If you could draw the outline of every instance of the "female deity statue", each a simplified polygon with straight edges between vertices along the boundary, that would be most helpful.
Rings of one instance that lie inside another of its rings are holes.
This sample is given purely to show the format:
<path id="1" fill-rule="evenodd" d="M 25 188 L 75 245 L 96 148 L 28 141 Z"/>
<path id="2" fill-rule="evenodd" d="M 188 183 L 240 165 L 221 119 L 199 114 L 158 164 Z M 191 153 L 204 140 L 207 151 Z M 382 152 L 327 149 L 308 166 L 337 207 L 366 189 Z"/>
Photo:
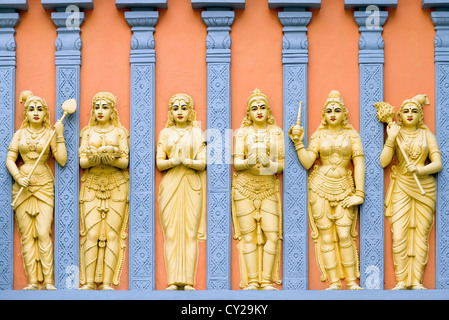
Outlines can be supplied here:
<path id="1" fill-rule="evenodd" d="M 114 290 L 112 285 L 118 286 L 125 256 L 126 239 L 129 216 L 129 176 L 126 170 L 129 163 L 129 133 L 120 123 L 118 115 L 116 98 L 111 92 L 99 92 L 92 98 L 92 109 L 89 124 L 82 131 L 79 151 L 80 165 L 85 171 L 81 180 L 80 199 L 80 276 L 81 290 L 95 290 L 98 283 L 101 290 Z"/>
<path id="2" fill-rule="evenodd" d="M 51 231 L 53 219 L 54 197 L 54 179 L 53 174 L 47 163 L 51 153 L 61 166 L 64 166 L 67 160 L 67 154 L 63 132 L 64 127 L 61 120 L 57 122 L 53 131 L 50 125 L 50 117 L 47 104 L 43 98 L 35 96 L 31 91 L 25 90 L 20 95 L 20 101 L 24 106 L 22 126 L 15 133 L 8 149 L 6 164 L 9 171 L 13 177 L 15 182 L 12 189 L 13 207 L 21 239 L 23 262 L 29 284 L 23 290 L 38 290 L 42 281 L 45 290 L 56 290 L 54 283 L 54 267 L 53 246 L 51 238 Z M 19 168 L 16 163 L 19 155 L 24 162 Z"/>
<path id="3" fill-rule="evenodd" d="M 282 232 L 282 214 L 279 187 L 279 181 L 275 175 L 282 173 L 284 166 L 284 138 L 282 129 L 277 127 L 266 95 L 256 88 L 247 101 L 246 114 L 238 131 L 235 142 L 234 167 L 236 171 L 232 184 L 232 215 L 235 234 L 234 238 L 239 240 L 238 244 L 241 281 L 239 286 L 245 290 L 277 290 L 273 283 L 280 284 L 279 269 Z"/>
<path id="4" fill-rule="evenodd" d="M 423 106 L 429 105 L 428 96 L 420 94 L 403 102 L 397 115 L 398 123 L 393 122 L 392 117 L 387 129 L 387 139 L 380 157 L 380 163 L 383 168 L 389 165 L 394 157 L 398 162 L 392 166 L 391 180 L 385 200 L 385 215 L 390 218 L 393 243 L 393 257 L 397 284 L 393 290 L 414 289 L 425 289 L 422 283 L 424 271 L 428 260 L 428 253 L 429 249 L 428 240 L 433 221 L 433 216 L 436 206 L 436 181 L 433 175 L 442 170 L 442 158 L 435 137 L 423 122 Z"/>
<path id="5" fill-rule="evenodd" d="M 193 99 L 185 93 L 179 93 L 172 96 L 169 102 L 168 121 L 166 127 L 160 132 L 157 148 L 157 155 L 156 164 L 159 171 L 164 172 L 159 188 L 159 204 L 160 220 L 164 237 L 164 252 L 168 286 L 165 290 L 194 290 L 195 278 L 198 256 L 198 240 L 205 241 L 205 225 L 206 198 L 205 185 L 206 153 L 206 142 L 202 131 L 197 126 Z"/>
<path id="6" fill-rule="evenodd" d="M 329 281 L 328 290 L 340 290 L 341 286 L 339 278 L 346 278 L 347 290 L 359 290 L 363 289 L 356 283 L 360 275 L 356 241 L 356 223 L 359 205 L 363 203 L 365 194 L 364 189 L 365 170 L 364 155 L 361 140 L 358 134 L 348 122 L 348 115 L 346 107 L 339 92 L 334 90 L 330 94 L 324 105 L 321 124 L 311 138 L 308 148 L 306 150 L 302 141 L 304 134 L 303 128 L 298 125 L 293 125 L 289 131 L 289 136 L 293 140 L 301 164 L 308 170 L 319 157 L 321 165 L 316 164 L 309 174 L 308 199 L 309 222 L 311 229 L 311 236 L 315 243 L 317 261 L 321 274 L 321 281 Z M 352 161 L 354 173 L 348 168 Z"/>

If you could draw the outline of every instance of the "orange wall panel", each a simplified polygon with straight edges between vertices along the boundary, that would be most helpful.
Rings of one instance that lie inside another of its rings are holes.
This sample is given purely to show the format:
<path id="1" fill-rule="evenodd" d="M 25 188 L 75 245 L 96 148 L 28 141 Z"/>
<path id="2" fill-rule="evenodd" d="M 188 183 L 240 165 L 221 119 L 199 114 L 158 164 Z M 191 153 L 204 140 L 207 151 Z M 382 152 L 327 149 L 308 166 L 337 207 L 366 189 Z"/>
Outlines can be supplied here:
<path id="1" fill-rule="evenodd" d="M 341 94 L 348 110 L 349 122 L 358 132 L 359 128 L 359 80 L 358 57 L 358 47 L 359 35 L 358 28 L 353 16 L 353 10 L 344 10 L 344 0 L 322 0 L 321 10 L 312 10 L 312 19 L 308 27 L 309 57 L 308 92 L 308 133 L 309 139 L 319 126 L 321 119 L 321 113 L 325 102 L 331 90 L 338 90 Z M 308 265 L 309 275 L 309 290 L 321 290 L 327 288 L 328 284 L 320 281 L 320 274 L 316 260 L 315 251 L 315 245 L 309 235 L 309 261 Z"/>
<path id="2" fill-rule="evenodd" d="M 403 101 L 421 93 L 429 95 L 430 105 L 424 108 L 424 122 L 435 134 L 435 84 L 434 51 L 435 28 L 430 16 L 430 10 L 422 10 L 420 1 L 399 1 L 396 9 L 388 10 L 389 16 L 384 27 L 385 57 L 385 99 L 398 110 Z M 385 219 L 385 289 L 391 289 L 397 284 L 394 275 L 394 269 L 392 249 L 392 238 L 389 219 Z M 426 288 L 435 289 L 435 226 L 433 226 L 429 241 L 429 260 L 425 271 L 423 284 Z M 390 167 L 385 172 L 385 191 L 387 190 L 390 180 Z"/>
<path id="3" fill-rule="evenodd" d="M 174 93 L 184 92 L 190 95 L 194 100 L 197 119 L 203 131 L 207 129 L 206 119 L 207 89 L 206 46 L 207 28 L 201 19 L 201 10 L 192 10 L 190 1 L 184 0 L 167 0 L 168 10 L 160 10 L 159 21 L 154 35 L 156 46 L 156 140 L 160 131 L 166 126 L 169 100 Z M 168 287 L 165 267 L 163 247 L 163 235 L 159 219 L 158 192 L 162 174 L 156 168 L 155 181 L 155 256 L 156 263 L 155 268 L 155 290 L 162 290 Z M 196 288 L 200 290 L 206 289 L 206 242 L 200 242 L 196 283 Z"/>

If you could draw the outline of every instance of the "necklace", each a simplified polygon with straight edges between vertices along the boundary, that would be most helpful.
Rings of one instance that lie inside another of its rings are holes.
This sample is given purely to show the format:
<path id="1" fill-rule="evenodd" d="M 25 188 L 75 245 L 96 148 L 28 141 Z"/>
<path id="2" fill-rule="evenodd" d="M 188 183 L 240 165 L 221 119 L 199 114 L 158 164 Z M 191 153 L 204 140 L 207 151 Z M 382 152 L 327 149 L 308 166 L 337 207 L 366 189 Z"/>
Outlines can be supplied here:
<path id="1" fill-rule="evenodd" d="M 94 131 L 100 134 L 106 134 L 112 131 L 115 127 L 116 126 L 111 125 L 110 128 L 106 129 L 95 127 L 97 126 L 93 127 Z"/>
<path id="2" fill-rule="evenodd" d="M 26 129 L 30 135 L 32 139 L 36 139 L 45 129 L 45 127 L 43 127 L 38 131 L 36 132 L 29 129 L 31 128 L 27 127 Z"/>
<path id="3" fill-rule="evenodd" d="M 175 126 L 174 129 L 176 133 L 177 133 L 180 138 L 191 129 L 191 126 L 189 126 L 185 128 L 179 128 Z"/>
<path id="4" fill-rule="evenodd" d="M 401 137 L 404 142 L 404 146 L 406 151 L 408 155 L 411 159 L 416 160 L 420 156 L 422 152 L 423 140 L 423 136 L 422 134 L 418 134 L 419 130 L 410 133 L 403 130 L 400 131 Z"/>
<path id="5" fill-rule="evenodd" d="M 26 156 L 30 159 L 36 159 L 40 156 L 37 152 L 37 147 L 38 143 L 42 140 L 43 134 L 45 130 L 44 126 L 40 131 L 36 132 L 32 131 L 27 127 L 26 130 L 28 134 L 27 139 L 26 137 L 26 142 L 28 146 L 29 151 Z"/>

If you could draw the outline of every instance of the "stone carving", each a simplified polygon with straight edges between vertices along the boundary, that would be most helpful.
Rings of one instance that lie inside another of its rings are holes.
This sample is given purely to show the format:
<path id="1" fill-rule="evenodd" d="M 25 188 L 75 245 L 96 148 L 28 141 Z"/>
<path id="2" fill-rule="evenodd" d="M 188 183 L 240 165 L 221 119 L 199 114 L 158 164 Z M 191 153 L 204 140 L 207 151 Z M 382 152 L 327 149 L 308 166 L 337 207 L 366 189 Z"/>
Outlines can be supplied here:
<path id="1" fill-rule="evenodd" d="M 203 132 L 196 126 L 196 116 L 193 99 L 185 93 L 180 93 L 172 96 L 169 102 L 168 121 L 166 127 L 160 133 L 157 148 L 157 156 L 156 163 L 158 170 L 163 171 L 164 175 L 159 187 L 159 202 L 160 220 L 164 236 L 164 252 L 168 286 L 165 290 L 194 290 L 195 279 L 198 255 L 198 240 L 206 240 L 205 220 L 206 216 L 206 194 L 205 190 L 206 182 L 206 142 Z"/>
<path id="2" fill-rule="evenodd" d="M 293 140 L 301 164 L 307 169 L 311 168 L 317 159 L 321 159 L 321 165 L 314 165 L 313 169 L 309 174 L 309 190 L 308 194 L 309 204 L 309 221 L 312 232 L 311 236 L 315 243 L 316 255 L 322 281 L 328 280 L 330 290 L 341 290 L 340 278 L 345 278 L 348 290 L 358 290 L 363 289 L 356 283 L 360 275 L 356 241 L 357 233 L 355 229 L 359 205 L 363 203 L 365 194 L 364 189 L 364 180 L 365 170 L 364 155 L 361 140 L 358 134 L 348 122 L 347 110 L 339 91 L 332 90 L 326 101 L 322 113 L 322 123 L 312 136 L 307 150 L 303 145 L 304 130 L 299 124 L 293 125 L 289 131 L 289 136 Z M 354 176 L 348 167 L 352 161 L 354 168 Z"/>
<path id="3" fill-rule="evenodd" d="M 95 290 L 98 283 L 101 290 L 114 290 L 112 285 L 118 286 L 123 265 L 125 252 L 129 211 L 128 195 L 129 189 L 129 177 L 126 171 L 129 161 L 129 135 L 127 130 L 121 126 L 118 116 L 116 96 L 109 92 L 99 92 L 93 97 L 90 122 L 82 131 L 79 151 L 80 167 L 86 170 L 81 180 L 80 201 L 80 276 L 81 290 Z"/>
<path id="4" fill-rule="evenodd" d="M 430 104 L 427 95 L 420 94 L 403 102 L 397 115 L 397 123 L 393 121 L 394 117 L 394 107 L 386 103 L 376 103 L 377 115 L 380 121 L 388 123 L 387 132 L 388 136 L 380 157 L 381 167 L 386 168 L 394 158 L 398 161 L 392 166 L 391 180 L 385 200 L 385 215 L 390 218 L 393 243 L 393 257 L 397 284 L 393 290 L 416 289 L 425 289 L 422 283 L 424 271 L 428 260 L 429 247 L 428 242 L 429 235 L 433 222 L 436 205 L 436 181 L 433 175 L 442 170 L 442 160 L 435 136 L 423 122 L 423 106 Z"/>
<path id="5" fill-rule="evenodd" d="M 53 244 L 51 238 L 51 231 L 53 220 L 54 198 L 54 176 L 47 163 L 51 153 L 60 165 L 64 166 L 67 160 L 67 152 L 63 133 L 64 129 L 62 119 L 56 123 L 54 132 L 51 128 L 47 103 L 43 98 L 36 96 L 28 89 L 20 93 L 20 103 L 24 105 L 22 126 L 15 133 L 8 149 L 6 165 L 15 182 L 12 188 L 12 194 L 13 200 L 12 204 L 21 238 L 23 262 L 29 284 L 23 290 L 39 290 L 39 283 L 43 282 L 44 290 L 56 290 L 54 283 L 54 259 Z M 73 108 L 69 108 L 64 115 L 75 112 L 76 102 Z M 19 168 L 15 162 L 20 157 L 24 161 Z"/>
<path id="6" fill-rule="evenodd" d="M 278 179 L 276 175 L 283 172 L 284 164 L 284 138 L 282 129 L 277 127 L 266 95 L 257 89 L 248 97 L 246 115 L 236 136 L 234 158 L 234 167 L 237 172 L 234 175 L 232 185 L 232 214 L 235 234 L 234 238 L 239 240 L 238 244 L 240 265 L 241 287 L 245 290 L 277 290 L 272 282 L 280 285 L 281 281 L 279 274 L 280 253 L 282 236 L 282 213 Z"/>

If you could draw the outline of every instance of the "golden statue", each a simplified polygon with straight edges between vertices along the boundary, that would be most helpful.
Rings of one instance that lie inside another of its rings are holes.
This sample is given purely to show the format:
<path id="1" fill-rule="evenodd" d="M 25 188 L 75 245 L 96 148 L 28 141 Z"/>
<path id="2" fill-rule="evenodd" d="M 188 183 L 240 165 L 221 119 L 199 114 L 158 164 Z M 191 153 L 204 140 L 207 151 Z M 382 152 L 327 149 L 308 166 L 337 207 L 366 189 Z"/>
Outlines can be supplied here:
<path id="1" fill-rule="evenodd" d="M 281 284 L 279 274 L 280 254 L 282 235 L 282 214 L 279 187 L 279 182 L 275 175 L 282 173 L 284 166 L 284 139 L 283 132 L 275 123 L 267 96 L 257 89 L 248 97 L 246 114 L 235 139 L 234 167 L 236 171 L 232 184 L 232 215 L 235 234 L 234 238 L 239 240 L 238 244 L 241 281 L 239 286 L 245 290 L 277 290 L 272 283 Z"/>
<path id="2" fill-rule="evenodd" d="M 43 98 L 35 96 L 31 91 L 25 90 L 20 93 L 20 102 L 24 106 L 22 123 L 20 129 L 16 131 L 9 146 L 6 163 L 8 169 L 15 181 L 12 190 L 13 203 L 12 204 L 21 238 L 23 262 L 29 284 L 23 290 L 38 290 L 40 281 L 46 290 L 56 290 L 54 283 L 54 257 L 51 236 L 54 202 L 54 179 L 53 174 L 47 163 L 51 153 L 60 165 L 64 166 L 67 160 L 67 153 L 63 133 L 64 129 L 62 119 L 55 124 L 54 132 L 51 128 L 47 103 Z M 23 164 L 19 168 L 16 163 L 20 154 Z"/>
<path id="3" fill-rule="evenodd" d="M 293 140 L 301 164 L 308 170 L 314 163 L 318 157 L 321 161 L 321 165 L 316 164 L 309 174 L 308 198 L 309 206 L 309 222 L 311 229 L 311 236 L 315 243 L 317 261 L 321 274 L 321 281 L 329 280 L 329 290 L 337 290 L 341 289 L 340 279 L 346 279 L 347 290 L 359 290 L 363 289 L 356 283 L 360 275 L 356 241 L 356 223 L 359 205 L 363 203 L 365 194 L 364 189 L 365 170 L 364 155 L 361 140 L 358 134 L 348 122 L 348 115 L 346 107 L 339 92 L 334 90 L 330 94 L 324 105 L 321 124 L 316 132 L 312 135 L 307 150 L 302 141 L 305 132 L 299 124 L 293 125 L 289 131 L 289 136 Z M 349 169 L 352 160 L 354 174 Z"/>
<path id="4" fill-rule="evenodd" d="M 394 122 L 394 108 L 387 103 L 383 102 L 375 104 L 379 120 L 388 123 L 387 132 L 388 137 L 380 157 L 380 163 L 383 168 L 389 165 L 393 158 L 396 158 L 396 162 L 391 169 L 391 180 L 385 200 L 385 215 L 390 218 L 393 243 L 393 257 L 397 284 L 393 290 L 414 289 L 425 289 L 422 283 L 424 271 L 428 260 L 428 253 L 429 249 L 428 240 L 433 221 L 433 216 L 436 206 L 436 181 L 433 175 L 442 170 L 442 160 L 440 151 L 435 137 L 423 122 L 423 106 L 430 104 L 427 95 L 420 94 L 403 102 L 397 115 L 398 123 Z"/>
<path id="5" fill-rule="evenodd" d="M 98 283 L 101 290 L 114 290 L 112 285 L 118 286 L 125 256 L 127 229 L 129 218 L 129 176 L 126 170 L 129 163 L 129 133 L 120 123 L 118 115 L 116 98 L 111 92 L 99 92 L 93 98 L 91 116 L 89 123 L 82 131 L 79 151 L 80 165 L 85 171 L 81 180 L 80 199 L 80 276 L 81 290 L 95 290 Z"/>
<path id="6" fill-rule="evenodd" d="M 197 126 L 193 99 L 185 93 L 180 93 L 172 96 L 169 102 L 168 121 L 166 127 L 160 132 L 157 148 L 157 157 L 156 162 L 158 170 L 164 172 L 159 188 L 159 202 L 160 220 L 164 237 L 164 252 L 168 286 L 165 290 L 194 290 L 196 270 L 198 257 L 198 240 L 206 240 L 205 226 L 206 196 L 205 186 L 206 152 L 206 143 L 203 132 Z"/>

